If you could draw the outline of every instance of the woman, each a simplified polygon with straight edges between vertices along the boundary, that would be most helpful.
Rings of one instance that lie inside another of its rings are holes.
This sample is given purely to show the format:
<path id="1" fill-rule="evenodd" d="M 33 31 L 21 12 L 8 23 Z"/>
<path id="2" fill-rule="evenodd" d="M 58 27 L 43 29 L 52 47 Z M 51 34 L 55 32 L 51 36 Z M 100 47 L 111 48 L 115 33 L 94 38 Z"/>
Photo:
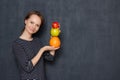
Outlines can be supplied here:
<path id="1" fill-rule="evenodd" d="M 15 55 L 16 59 L 18 63 L 19 73 L 20 71 L 20 76 L 21 80 L 46 80 L 44 66 L 44 60 L 52 61 L 54 57 L 55 53 L 55 49 L 56 50 L 59 48 L 55 48 L 51 46 L 43 46 L 40 40 L 40 39 L 37 38 L 32 36 L 34 34 L 39 30 L 41 25 L 43 22 L 43 18 L 39 12 L 37 11 L 32 11 L 28 13 L 24 20 L 25 25 L 24 29 L 22 33 L 13 43 L 13 51 Z"/>

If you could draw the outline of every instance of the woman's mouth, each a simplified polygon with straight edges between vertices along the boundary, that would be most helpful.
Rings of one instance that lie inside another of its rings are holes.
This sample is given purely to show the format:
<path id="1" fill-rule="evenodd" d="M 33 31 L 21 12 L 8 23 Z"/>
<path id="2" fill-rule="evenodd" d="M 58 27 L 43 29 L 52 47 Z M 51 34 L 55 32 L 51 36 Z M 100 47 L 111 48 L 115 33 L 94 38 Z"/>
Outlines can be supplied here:
<path id="1" fill-rule="evenodd" d="M 29 28 L 30 30 L 30 31 L 34 32 L 36 30 L 34 29 Z"/>

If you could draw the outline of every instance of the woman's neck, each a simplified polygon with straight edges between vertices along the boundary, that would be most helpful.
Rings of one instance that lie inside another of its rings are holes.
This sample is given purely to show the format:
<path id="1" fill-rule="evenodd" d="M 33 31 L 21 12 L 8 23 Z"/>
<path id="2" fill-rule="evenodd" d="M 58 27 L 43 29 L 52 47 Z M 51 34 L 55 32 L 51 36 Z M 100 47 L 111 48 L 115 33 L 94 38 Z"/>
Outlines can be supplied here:
<path id="1" fill-rule="evenodd" d="M 28 40 L 29 41 L 33 40 L 32 35 L 25 31 L 24 31 L 20 37 L 22 39 Z"/>

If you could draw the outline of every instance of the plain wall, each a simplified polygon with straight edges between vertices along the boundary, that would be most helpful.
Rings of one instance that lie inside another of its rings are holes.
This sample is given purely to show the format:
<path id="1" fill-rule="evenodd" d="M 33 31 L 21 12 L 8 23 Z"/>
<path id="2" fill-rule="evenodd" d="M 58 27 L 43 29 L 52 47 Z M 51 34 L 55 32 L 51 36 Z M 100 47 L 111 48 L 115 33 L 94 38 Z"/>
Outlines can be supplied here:
<path id="1" fill-rule="evenodd" d="M 47 45 L 49 41 L 50 36 L 49 32 L 51 27 L 51 23 L 54 21 L 58 21 L 61 25 L 60 30 L 61 28 L 61 33 L 59 37 L 60 37 L 62 44 L 61 43 L 61 48 L 56 53 L 55 61 L 51 63 L 46 63 L 46 72 L 48 80 L 120 80 L 120 1 L 118 0 L 1 0 L 0 3 L 0 80 L 19 80 L 19 75 L 15 60 L 14 61 L 14 56 L 12 53 L 12 42 L 19 36 L 21 31 L 24 26 L 24 17 L 28 11 L 35 10 L 36 10 L 40 11 L 43 15 L 45 19 L 45 22 L 38 35 L 43 42 Z"/>

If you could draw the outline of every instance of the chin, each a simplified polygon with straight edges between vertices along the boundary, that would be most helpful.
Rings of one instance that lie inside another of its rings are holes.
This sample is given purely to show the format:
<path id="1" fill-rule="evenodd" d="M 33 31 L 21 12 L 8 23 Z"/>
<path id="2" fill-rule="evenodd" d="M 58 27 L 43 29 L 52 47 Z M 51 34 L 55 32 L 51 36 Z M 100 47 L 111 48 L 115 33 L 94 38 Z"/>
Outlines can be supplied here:
<path id="1" fill-rule="evenodd" d="M 34 34 L 34 32 L 32 31 L 27 31 L 31 34 Z"/>
<path id="2" fill-rule="evenodd" d="M 38 32 L 33 32 L 30 34 L 34 34 Z"/>

